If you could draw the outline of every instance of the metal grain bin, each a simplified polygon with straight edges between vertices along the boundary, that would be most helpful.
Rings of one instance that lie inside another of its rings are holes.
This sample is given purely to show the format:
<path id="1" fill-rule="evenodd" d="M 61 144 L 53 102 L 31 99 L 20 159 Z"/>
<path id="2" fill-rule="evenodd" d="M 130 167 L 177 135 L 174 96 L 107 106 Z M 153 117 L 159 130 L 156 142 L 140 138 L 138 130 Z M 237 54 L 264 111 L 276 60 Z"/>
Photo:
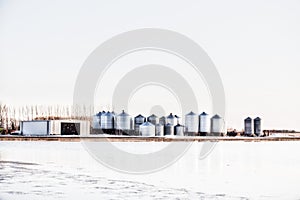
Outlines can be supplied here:
<path id="1" fill-rule="evenodd" d="M 115 119 L 113 114 L 112 113 L 108 111 L 108 112 L 105 113 L 101 115 L 101 128 L 104 129 L 114 129 L 114 121 Z"/>
<path id="2" fill-rule="evenodd" d="M 202 112 L 199 116 L 199 128 L 200 136 L 206 136 L 209 132 L 210 134 L 211 124 L 211 120 L 209 114 L 208 114 L 204 112 Z"/>
<path id="3" fill-rule="evenodd" d="M 150 115 L 147 119 L 147 121 L 153 124 L 154 125 L 156 125 L 158 122 L 158 117 L 155 115 L 154 114 Z"/>
<path id="4" fill-rule="evenodd" d="M 168 125 L 168 123 L 172 125 L 173 126 L 175 126 L 177 123 L 177 119 L 179 118 L 175 117 L 171 112 L 170 115 L 169 114 L 166 118 L 166 122 Z"/>
<path id="5" fill-rule="evenodd" d="M 113 129 L 114 127 L 114 115 L 110 112 L 109 111 L 103 114 L 101 114 L 100 121 L 101 125 L 101 129 Z"/>
<path id="6" fill-rule="evenodd" d="M 177 124 L 174 128 L 174 134 L 177 136 L 184 136 L 184 126 L 179 124 Z"/>
<path id="7" fill-rule="evenodd" d="M 163 117 L 159 118 L 159 123 L 163 125 L 167 124 L 166 123 L 166 119 L 163 115 Z"/>
<path id="8" fill-rule="evenodd" d="M 100 112 L 98 113 L 97 114 L 93 116 L 93 121 L 92 128 L 95 129 L 99 129 L 102 127 L 100 126 L 101 120 L 101 114 L 103 113 Z"/>
<path id="9" fill-rule="evenodd" d="M 223 132 L 223 119 L 218 115 L 214 115 L 211 119 L 211 134 L 217 136 L 221 135 Z"/>
<path id="10" fill-rule="evenodd" d="M 139 126 L 139 129 L 140 135 L 145 136 L 155 136 L 155 125 L 151 124 L 153 123 L 147 122 L 145 122 Z"/>
<path id="11" fill-rule="evenodd" d="M 99 116 L 100 124 L 100 129 L 101 127 L 101 116 L 105 114 L 106 112 L 104 110 L 101 112 L 99 112 Z"/>
<path id="12" fill-rule="evenodd" d="M 118 130 L 118 134 L 131 134 L 132 126 L 132 119 L 130 115 L 128 114 L 123 110 L 118 116 L 117 114 L 116 121 L 116 129 Z"/>
<path id="13" fill-rule="evenodd" d="M 155 135 L 158 136 L 164 136 L 164 125 L 160 124 L 156 124 L 155 127 Z"/>
<path id="14" fill-rule="evenodd" d="M 173 136 L 174 134 L 174 126 L 172 124 L 168 123 L 164 126 L 164 135 L 167 136 L 165 135 L 169 135 Z"/>
<path id="15" fill-rule="evenodd" d="M 179 124 L 181 124 L 181 119 L 178 115 L 174 115 L 176 119 L 176 123 Z"/>
<path id="16" fill-rule="evenodd" d="M 246 136 L 250 136 L 252 133 L 252 119 L 249 117 L 247 117 L 244 121 L 244 128 L 245 134 Z"/>
<path id="17" fill-rule="evenodd" d="M 185 115 L 185 130 L 188 134 L 189 135 L 194 135 L 198 133 L 199 122 L 199 118 L 197 114 L 191 111 L 191 112 Z"/>
<path id="18" fill-rule="evenodd" d="M 144 123 L 146 118 L 140 114 L 134 118 L 134 134 L 136 135 L 140 135 L 139 133 L 140 127 L 139 129 L 140 125 L 142 125 Z"/>
<path id="19" fill-rule="evenodd" d="M 254 133 L 256 136 L 260 136 L 261 134 L 261 118 L 258 117 L 254 119 Z"/>

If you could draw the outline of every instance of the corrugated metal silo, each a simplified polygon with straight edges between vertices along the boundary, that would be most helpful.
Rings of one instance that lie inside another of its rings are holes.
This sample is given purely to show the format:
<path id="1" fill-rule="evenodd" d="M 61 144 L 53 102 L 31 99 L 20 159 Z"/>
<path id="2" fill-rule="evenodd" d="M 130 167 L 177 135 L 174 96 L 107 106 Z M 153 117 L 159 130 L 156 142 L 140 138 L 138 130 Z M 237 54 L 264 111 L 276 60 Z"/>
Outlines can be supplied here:
<path id="1" fill-rule="evenodd" d="M 216 136 L 220 136 L 223 132 L 223 119 L 218 115 L 214 115 L 211 119 L 211 134 Z"/>
<path id="2" fill-rule="evenodd" d="M 249 117 L 247 117 L 244 121 L 244 127 L 245 135 L 250 136 L 252 133 L 252 119 Z"/>
<path id="3" fill-rule="evenodd" d="M 174 128 L 174 134 L 177 136 L 184 136 L 184 126 L 179 124 L 177 124 Z"/>
<path id="4" fill-rule="evenodd" d="M 163 115 L 163 117 L 159 118 L 159 123 L 163 125 L 167 124 L 166 123 L 166 119 Z"/>
<path id="5" fill-rule="evenodd" d="M 93 123 L 92 128 L 95 129 L 99 129 L 102 127 L 100 126 L 101 120 L 101 114 L 103 113 L 100 112 L 98 113 L 97 114 L 93 116 Z"/>
<path id="6" fill-rule="evenodd" d="M 145 121 L 146 118 L 140 114 L 134 118 L 134 135 L 140 135 L 139 131 L 140 129 L 140 125 L 142 125 Z"/>
<path id="7" fill-rule="evenodd" d="M 172 124 L 170 125 L 175 126 L 177 123 L 177 119 L 171 112 L 170 115 L 167 116 L 166 121 L 167 124 Z"/>
<path id="8" fill-rule="evenodd" d="M 181 119 L 178 115 L 174 115 L 176 119 L 176 123 L 179 124 L 181 124 Z"/>
<path id="9" fill-rule="evenodd" d="M 197 114 L 191 111 L 191 112 L 185 115 L 185 123 L 186 131 L 187 135 L 196 135 L 198 133 L 199 119 Z"/>
<path id="10" fill-rule="evenodd" d="M 98 113 L 97 115 L 99 116 L 99 120 L 100 128 L 101 130 L 101 116 L 105 114 L 106 113 L 103 109 L 103 111 Z"/>
<path id="11" fill-rule="evenodd" d="M 131 134 L 132 130 L 132 119 L 130 115 L 128 114 L 123 110 L 118 116 L 117 114 L 116 121 L 116 129 L 117 129 L 119 134 Z"/>
<path id="12" fill-rule="evenodd" d="M 158 136 L 164 136 L 164 125 L 160 124 L 156 124 L 155 127 L 155 135 Z"/>
<path id="13" fill-rule="evenodd" d="M 200 136 L 206 136 L 209 132 L 210 134 L 211 124 L 211 120 L 209 114 L 208 114 L 204 112 L 202 112 L 199 116 L 199 128 Z"/>
<path id="14" fill-rule="evenodd" d="M 254 119 L 254 133 L 256 136 L 260 136 L 261 134 L 261 118 L 258 117 Z"/>
<path id="15" fill-rule="evenodd" d="M 114 127 L 114 115 L 112 113 L 108 111 L 109 112 L 105 112 L 107 113 L 101 115 L 101 128 L 104 129 L 113 129 Z"/>
<path id="16" fill-rule="evenodd" d="M 173 136 L 174 134 L 174 126 L 172 124 L 168 123 L 164 126 L 164 135 L 167 136 L 165 135 L 169 135 Z"/>
<path id="17" fill-rule="evenodd" d="M 156 125 L 158 122 L 158 117 L 155 115 L 154 114 L 150 115 L 147 119 L 147 121 L 153 124 L 154 125 Z"/>
<path id="18" fill-rule="evenodd" d="M 103 132 L 109 134 L 113 134 L 114 125 L 115 117 L 112 112 L 107 111 L 109 112 L 103 113 L 102 113 L 100 118 L 101 124 L 101 128 Z"/>
<path id="19" fill-rule="evenodd" d="M 139 129 L 140 135 L 145 136 L 155 136 L 155 125 L 151 124 L 153 123 L 147 122 L 145 122 L 139 126 Z"/>

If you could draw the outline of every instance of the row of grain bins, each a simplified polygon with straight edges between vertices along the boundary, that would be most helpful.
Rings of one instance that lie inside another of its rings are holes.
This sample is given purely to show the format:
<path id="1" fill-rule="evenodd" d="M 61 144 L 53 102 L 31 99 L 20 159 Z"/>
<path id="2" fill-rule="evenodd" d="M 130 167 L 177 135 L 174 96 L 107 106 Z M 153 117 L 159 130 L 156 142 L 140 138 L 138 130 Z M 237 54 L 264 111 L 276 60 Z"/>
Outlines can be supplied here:
<path id="1" fill-rule="evenodd" d="M 244 121 L 244 132 L 245 136 L 252 136 L 253 134 L 253 132 L 255 136 L 261 136 L 261 118 L 257 117 L 253 120 L 249 117 L 247 117 Z M 252 120 L 253 121 L 253 125 L 252 124 Z M 253 131 L 254 128 L 254 132 Z M 252 128 L 253 127 L 253 130 Z"/>
<path id="2" fill-rule="evenodd" d="M 90 131 L 90 122 L 85 120 L 35 120 L 31 121 L 21 121 L 20 126 L 20 130 L 22 135 L 27 136 L 37 136 L 58 135 L 88 135 Z"/>
<path id="3" fill-rule="evenodd" d="M 97 115 L 93 116 L 93 127 L 91 133 L 94 134 L 112 134 L 123 135 L 146 136 L 166 136 L 170 135 L 185 136 L 202 136 L 213 135 L 218 136 L 224 134 L 224 120 L 218 115 L 211 116 L 204 112 L 199 115 L 191 111 L 191 112 L 185 115 L 185 125 L 183 125 L 180 117 L 171 113 L 167 116 L 164 116 L 159 118 L 153 114 L 147 117 L 140 114 L 136 116 L 133 121 L 131 116 L 123 110 L 119 115 L 113 112 L 107 112 L 103 111 L 98 113 Z"/>

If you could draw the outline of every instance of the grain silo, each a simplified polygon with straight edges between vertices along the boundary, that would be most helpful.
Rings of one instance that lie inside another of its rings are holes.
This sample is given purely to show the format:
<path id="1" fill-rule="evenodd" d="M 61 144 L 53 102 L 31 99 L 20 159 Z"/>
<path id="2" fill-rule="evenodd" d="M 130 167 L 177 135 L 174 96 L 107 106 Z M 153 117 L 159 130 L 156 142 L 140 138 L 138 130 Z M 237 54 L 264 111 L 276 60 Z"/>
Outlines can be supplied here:
<path id="1" fill-rule="evenodd" d="M 162 116 L 163 117 L 159 118 L 159 123 L 163 125 L 167 124 L 166 123 L 166 117 Z"/>
<path id="2" fill-rule="evenodd" d="M 210 134 L 211 124 L 211 120 L 209 114 L 208 114 L 204 112 L 202 112 L 199 116 L 199 128 L 200 136 L 206 136 L 209 132 Z"/>
<path id="3" fill-rule="evenodd" d="M 247 136 L 251 136 L 252 134 L 252 119 L 249 117 L 247 117 L 244 121 L 244 127 L 245 135 Z"/>
<path id="4" fill-rule="evenodd" d="M 141 136 L 155 136 L 155 125 L 151 124 L 153 123 L 147 122 L 145 122 L 139 126 L 139 131 Z"/>
<path id="5" fill-rule="evenodd" d="M 160 124 L 156 124 L 155 127 L 155 135 L 158 136 L 164 136 L 164 125 L 163 125 L 159 123 Z"/>
<path id="6" fill-rule="evenodd" d="M 159 123 L 158 118 L 156 115 L 153 114 L 151 115 L 147 118 L 147 121 L 153 124 L 153 125 L 157 125 L 155 124 Z"/>
<path id="7" fill-rule="evenodd" d="M 115 115 L 112 113 L 108 111 L 108 112 L 101 114 L 101 118 L 100 116 L 101 122 L 101 130 L 102 128 L 103 133 L 109 134 L 113 134 L 114 132 L 114 127 Z"/>
<path id="8" fill-rule="evenodd" d="M 123 110 L 118 116 L 117 114 L 116 121 L 116 125 L 117 133 L 120 134 L 131 135 L 132 133 L 132 119 L 130 115 L 128 114 Z"/>
<path id="9" fill-rule="evenodd" d="M 193 136 L 198 134 L 199 119 L 197 114 L 191 111 L 191 112 L 185 115 L 185 131 L 187 135 L 193 135 Z"/>
<path id="10" fill-rule="evenodd" d="M 179 136 L 184 136 L 184 126 L 179 124 L 177 124 L 174 128 L 174 135 Z"/>
<path id="11" fill-rule="evenodd" d="M 178 115 L 174 115 L 176 120 L 176 123 L 179 124 L 181 123 L 181 119 Z"/>
<path id="12" fill-rule="evenodd" d="M 218 115 L 214 115 L 211 119 L 211 129 L 210 133 L 211 133 L 210 135 L 216 136 L 220 136 L 223 132 L 223 124 L 224 126 L 223 119 Z"/>
<path id="13" fill-rule="evenodd" d="M 174 135 L 174 126 L 172 124 L 168 123 L 164 126 L 164 135 L 167 136 L 169 135 L 172 136 Z"/>
<path id="14" fill-rule="evenodd" d="M 134 118 L 134 135 L 140 135 L 139 131 L 140 129 L 140 125 L 142 125 L 145 121 L 146 118 L 140 114 Z"/>
<path id="15" fill-rule="evenodd" d="M 261 134 L 261 118 L 258 117 L 254 119 L 254 133 L 256 136 L 260 136 Z"/>
<path id="16" fill-rule="evenodd" d="M 170 115 L 169 114 L 166 118 L 166 123 L 168 124 L 172 124 L 170 125 L 175 126 L 177 123 L 177 119 L 179 118 L 175 117 L 171 112 Z"/>
<path id="17" fill-rule="evenodd" d="M 101 118 L 100 120 L 101 116 L 101 114 L 103 113 L 100 112 L 98 113 L 97 114 L 93 116 L 93 123 L 92 128 L 95 129 L 99 129 L 102 127 L 100 126 L 101 120 L 100 122 Z"/>

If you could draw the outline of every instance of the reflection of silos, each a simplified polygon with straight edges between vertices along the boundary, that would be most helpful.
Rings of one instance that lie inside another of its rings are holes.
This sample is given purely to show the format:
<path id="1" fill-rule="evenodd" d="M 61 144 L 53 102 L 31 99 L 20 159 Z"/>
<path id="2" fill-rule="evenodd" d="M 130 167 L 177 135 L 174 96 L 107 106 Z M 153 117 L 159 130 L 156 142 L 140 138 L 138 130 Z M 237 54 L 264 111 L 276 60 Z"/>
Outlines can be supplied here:
<path id="1" fill-rule="evenodd" d="M 200 136 L 206 136 L 209 132 L 210 134 L 211 125 L 211 121 L 210 116 L 206 113 L 204 112 L 199 115 L 199 128 Z"/>
<path id="2" fill-rule="evenodd" d="M 168 123 L 164 126 L 164 135 L 167 136 L 168 135 L 173 136 L 174 134 L 174 126 L 172 124 Z"/>
<path id="3" fill-rule="evenodd" d="M 140 128 L 139 128 L 141 124 L 143 124 L 145 121 L 145 117 L 140 114 L 134 118 L 134 135 L 140 135 L 139 132 Z"/>
<path id="4" fill-rule="evenodd" d="M 158 136 L 164 136 L 164 125 L 160 124 L 156 124 L 155 127 L 155 135 Z"/>
<path id="5" fill-rule="evenodd" d="M 186 127 L 185 131 L 187 135 L 197 135 L 198 131 L 199 121 L 198 115 L 195 113 L 191 111 L 191 112 L 185 115 L 185 129 Z"/>
<path id="6" fill-rule="evenodd" d="M 124 134 L 128 135 L 132 134 L 132 119 L 130 115 L 128 114 L 123 110 L 118 116 L 117 114 L 116 121 L 116 127 L 118 134 Z"/>
<path id="7" fill-rule="evenodd" d="M 179 136 L 184 136 L 184 126 L 179 124 L 177 124 L 174 128 L 174 135 Z"/>
<path id="8" fill-rule="evenodd" d="M 103 114 L 102 113 L 100 118 L 101 120 L 101 128 L 105 134 L 106 133 L 109 134 L 113 134 L 114 124 L 115 117 L 114 114 L 108 111 L 109 112 L 107 112 Z"/>
<path id="9" fill-rule="evenodd" d="M 158 122 L 158 117 L 155 115 L 154 114 L 150 115 L 148 118 L 147 116 L 147 121 L 153 124 L 154 125 L 156 125 Z"/>
<path id="10" fill-rule="evenodd" d="M 261 134 L 261 118 L 258 117 L 254 119 L 254 133 L 256 136 L 260 136 Z"/>
<path id="11" fill-rule="evenodd" d="M 139 129 L 140 135 L 145 136 L 155 136 L 155 125 L 151 124 L 153 123 L 147 122 L 145 122 L 139 126 Z"/>
<path id="12" fill-rule="evenodd" d="M 214 136 L 220 136 L 223 132 L 223 119 L 218 115 L 214 115 L 211 119 L 211 135 Z"/>
<path id="13" fill-rule="evenodd" d="M 249 117 L 247 117 L 244 121 L 244 128 L 245 134 L 246 136 L 250 136 L 252 133 L 252 119 Z"/>

